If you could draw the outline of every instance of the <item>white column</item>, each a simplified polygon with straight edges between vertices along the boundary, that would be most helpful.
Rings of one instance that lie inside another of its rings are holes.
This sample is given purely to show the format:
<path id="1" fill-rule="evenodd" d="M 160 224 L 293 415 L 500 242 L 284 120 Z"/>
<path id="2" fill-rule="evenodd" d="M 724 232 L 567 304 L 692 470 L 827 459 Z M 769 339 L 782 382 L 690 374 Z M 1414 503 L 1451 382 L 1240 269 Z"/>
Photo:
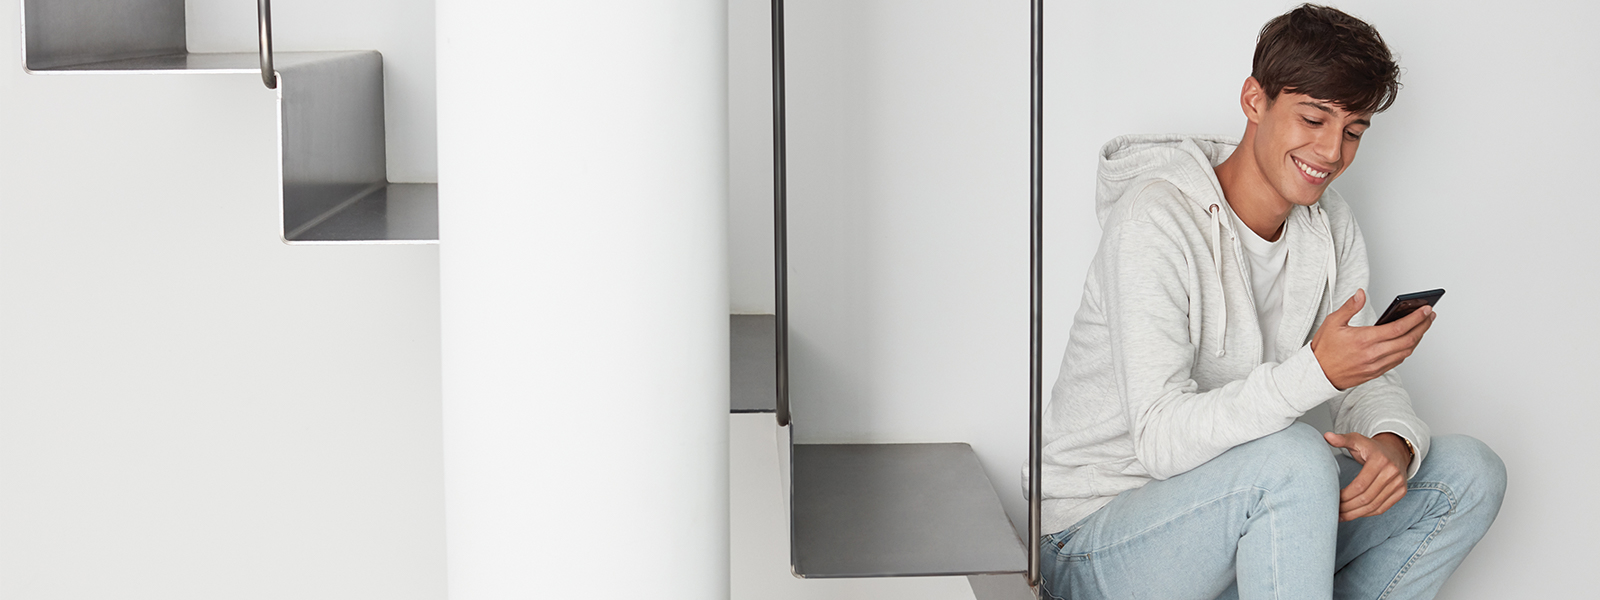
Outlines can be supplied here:
<path id="1" fill-rule="evenodd" d="M 451 600 L 519 598 L 726 598 L 727 558 L 726 8 L 724 0 L 582 1 L 438 0 L 439 143 L 445 468 L 448 574 Z"/>

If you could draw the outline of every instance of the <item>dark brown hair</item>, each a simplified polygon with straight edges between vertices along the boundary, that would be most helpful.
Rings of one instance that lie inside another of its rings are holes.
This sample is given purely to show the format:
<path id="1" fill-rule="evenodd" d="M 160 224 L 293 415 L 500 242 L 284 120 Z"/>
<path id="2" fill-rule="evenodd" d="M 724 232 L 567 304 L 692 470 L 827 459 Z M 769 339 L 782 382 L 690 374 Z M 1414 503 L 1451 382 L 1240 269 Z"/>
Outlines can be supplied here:
<path id="1" fill-rule="evenodd" d="M 1302 94 L 1330 102 L 1351 113 L 1382 112 L 1392 105 L 1401 86 L 1398 80 L 1400 70 L 1390 51 L 1375 28 L 1365 22 L 1335 8 L 1310 4 L 1304 4 L 1269 21 L 1261 30 L 1254 55 L 1252 75 L 1273 101 L 1283 91 Z"/>

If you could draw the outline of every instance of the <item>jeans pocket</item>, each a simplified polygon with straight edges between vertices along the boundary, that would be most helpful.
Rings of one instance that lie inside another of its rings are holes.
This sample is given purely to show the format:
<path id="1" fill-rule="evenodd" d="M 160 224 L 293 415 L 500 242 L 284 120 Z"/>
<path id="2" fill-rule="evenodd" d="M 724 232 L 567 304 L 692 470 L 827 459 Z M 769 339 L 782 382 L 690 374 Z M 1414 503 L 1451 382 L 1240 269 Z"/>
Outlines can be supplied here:
<path id="1" fill-rule="evenodd" d="M 1089 560 L 1089 553 L 1070 553 L 1065 548 L 1082 525 L 1078 524 L 1063 531 L 1040 537 L 1041 600 L 1064 600 L 1068 597 L 1064 593 L 1067 585 L 1069 569 L 1085 568 L 1074 564 Z"/>
<path id="2" fill-rule="evenodd" d="M 1065 550 L 1066 545 L 1082 526 L 1082 524 L 1078 524 L 1063 531 L 1042 536 L 1040 541 L 1042 557 L 1054 555 L 1056 562 L 1074 562 L 1085 561 L 1090 558 L 1090 553 L 1072 553 Z"/>

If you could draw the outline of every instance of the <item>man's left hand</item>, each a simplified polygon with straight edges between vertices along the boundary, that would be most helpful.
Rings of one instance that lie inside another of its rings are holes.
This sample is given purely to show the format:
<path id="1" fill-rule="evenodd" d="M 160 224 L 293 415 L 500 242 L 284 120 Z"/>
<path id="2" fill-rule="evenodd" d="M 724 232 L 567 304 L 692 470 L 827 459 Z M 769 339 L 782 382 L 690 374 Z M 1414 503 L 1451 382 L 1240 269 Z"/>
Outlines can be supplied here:
<path id="1" fill-rule="evenodd" d="M 1332 446 L 1347 449 L 1353 458 L 1363 466 L 1356 478 L 1340 492 L 1339 518 L 1341 522 L 1382 514 L 1400 500 L 1406 492 L 1410 453 L 1404 441 L 1396 434 L 1385 432 L 1371 438 L 1353 432 L 1344 434 L 1324 433 L 1325 440 Z"/>

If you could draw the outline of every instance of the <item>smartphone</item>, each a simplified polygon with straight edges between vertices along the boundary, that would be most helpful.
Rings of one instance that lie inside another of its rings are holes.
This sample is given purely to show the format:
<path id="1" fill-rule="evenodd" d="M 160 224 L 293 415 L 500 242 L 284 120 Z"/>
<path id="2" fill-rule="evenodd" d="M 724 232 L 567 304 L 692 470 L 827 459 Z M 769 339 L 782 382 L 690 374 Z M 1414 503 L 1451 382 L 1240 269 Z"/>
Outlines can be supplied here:
<path id="1" fill-rule="evenodd" d="M 1389 323 L 1404 317 L 1423 306 L 1434 306 L 1445 292 L 1443 288 L 1406 294 L 1397 296 L 1374 325 L 1381 325 Z"/>

